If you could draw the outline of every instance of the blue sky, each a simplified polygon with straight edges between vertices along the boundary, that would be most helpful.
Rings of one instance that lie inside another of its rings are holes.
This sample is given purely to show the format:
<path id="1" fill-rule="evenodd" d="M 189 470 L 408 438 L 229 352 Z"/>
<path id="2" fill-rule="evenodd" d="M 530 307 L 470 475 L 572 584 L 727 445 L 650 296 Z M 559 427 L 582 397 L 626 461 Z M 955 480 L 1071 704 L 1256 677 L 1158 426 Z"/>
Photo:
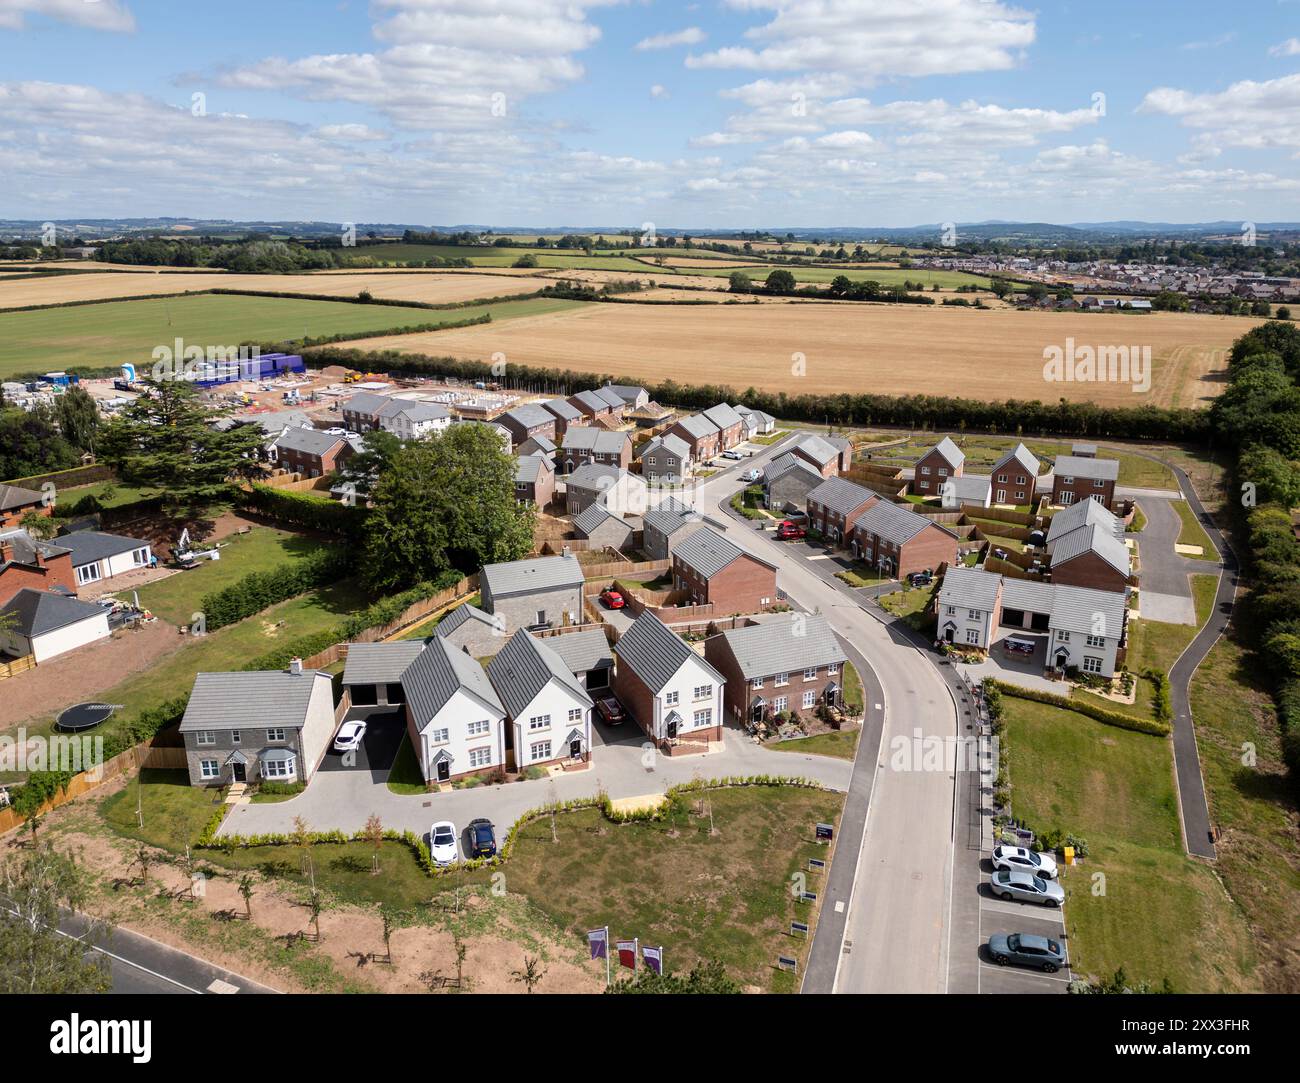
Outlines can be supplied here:
<path id="1" fill-rule="evenodd" d="M 514 225 L 658 225 L 663 228 L 901 225 L 994 218 L 1067 222 L 1137 218 L 1154 221 L 1300 220 L 1300 0 L 1047 3 L 1038 8 L 997 0 L 354 0 L 225 0 L 215 5 L 156 0 L 0 0 L 0 216 L 40 219 L 148 215 Z"/>

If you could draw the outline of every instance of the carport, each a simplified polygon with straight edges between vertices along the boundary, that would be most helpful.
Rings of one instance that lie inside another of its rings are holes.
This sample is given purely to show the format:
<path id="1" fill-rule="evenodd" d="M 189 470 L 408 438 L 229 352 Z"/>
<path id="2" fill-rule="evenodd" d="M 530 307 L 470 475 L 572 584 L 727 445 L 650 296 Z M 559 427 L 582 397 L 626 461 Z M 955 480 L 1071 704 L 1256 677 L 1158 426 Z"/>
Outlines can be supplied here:
<path id="1" fill-rule="evenodd" d="M 354 643 L 349 646 L 342 682 L 353 706 L 394 706 L 406 703 L 401 683 L 402 674 L 423 649 L 423 641 L 398 641 L 390 643 Z"/>

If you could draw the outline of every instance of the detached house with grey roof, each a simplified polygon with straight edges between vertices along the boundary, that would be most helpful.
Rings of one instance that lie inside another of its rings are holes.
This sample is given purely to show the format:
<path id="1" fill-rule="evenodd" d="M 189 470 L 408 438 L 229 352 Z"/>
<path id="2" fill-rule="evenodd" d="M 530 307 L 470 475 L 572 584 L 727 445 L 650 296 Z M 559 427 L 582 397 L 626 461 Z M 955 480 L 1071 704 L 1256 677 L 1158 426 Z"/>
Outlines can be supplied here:
<path id="1" fill-rule="evenodd" d="M 435 636 L 479 659 L 489 657 L 498 652 L 508 635 L 504 618 L 487 613 L 480 608 L 466 602 L 446 614 L 436 625 L 434 631 Z"/>
<path id="2" fill-rule="evenodd" d="M 1070 455 L 1058 457 L 1054 465 L 1052 495 L 1052 504 L 1059 506 L 1067 506 L 1086 500 L 1098 503 L 1108 510 L 1113 510 L 1115 506 L 1115 489 L 1118 477 L 1119 465 L 1118 460 Z"/>
<path id="3" fill-rule="evenodd" d="M 619 397 L 624 402 L 626 410 L 634 410 L 641 409 L 649 405 L 650 399 L 648 390 L 644 387 L 632 385 L 621 385 L 609 384 L 601 392 L 609 392 Z"/>
<path id="4" fill-rule="evenodd" d="M 369 392 L 361 392 L 346 400 L 341 407 L 344 424 L 348 429 L 361 433 L 372 431 L 380 427 L 380 413 L 392 400 L 390 396 Z"/>
<path id="5" fill-rule="evenodd" d="M 516 500 L 522 503 L 531 503 L 540 509 L 547 507 L 554 500 L 555 488 L 555 469 L 550 459 L 542 454 L 519 455 L 515 461 L 516 466 L 514 487 Z"/>
<path id="6" fill-rule="evenodd" d="M 555 430 L 557 438 L 562 437 L 570 425 L 582 425 L 586 423 L 585 415 L 565 398 L 555 398 L 540 402 L 542 407 L 556 418 L 556 426 Z"/>
<path id="7" fill-rule="evenodd" d="M 565 662 L 549 645 L 550 640 L 538 638 L 521 629 L 507 641 L 503 648 L 488 664 L 487 673 L 507 712 L 507 748 L 516 769 L 520 771 L 553 763 L 570 764 L 584 763 L 589 759 L 592 699 Z"/>
<path id="8" fill-rule="evenodd" d="M 843 449 L 826 437 L 810 433 L 804 436 L 791 446 L 790 453 L 802 459 L 809 465 L 824 479 L 837 475 L 840 470 Z"/>
<path id="9" fill-rule="evenodd" d="M 344 436 L 330 434 L 320 429 L 288 428 L 272 443 L 277 464 L 290 472 L 298 473 L 307 478 L 319 478 L 335 473 L 354 452 L 354 448 Z"/>
<path id="10" fill-rule="evenodd" d="M 535 403 L 524 403 L 500 415 L 494 420 L 509 431 L 513 444 L 517 446 L 532 437 L 543 436 L 553 441 L 556 437 L 557 420 L 554 414 Z"/>
<path id="11" fill-rule="evenodd" d="M 336 726 L 331 677 L 322 671 L 304 670 L 300 660 L 294 660 L 288 670 L 266 671 L 206 672 L 197 674 L 179 729 L 184 742 L 191 785 L 218 786 L 266 781 L 288 783 L 309 781 L 325 756 Z"/>
<path id="12" fill-rule="evenodd" d="M 149 567 L 152 561 L 151 544 L 145 540 L 84 529 L 54 538 L 52 544 L 68 552 L 77 585 L 83 587 L 135 570 Z"/>
<path id="13" fill-rule="evenodd" d="M 690 449 L 692 461 L 699 462 L 711 459 L 720 451 L 720 431 L 716 425 L 702 414 L 693 414 L 679 419 L 667 429 L 663 435 L 671 434 L 685 442 Z"/>
<path id="14" fill-rule="evenodd" d="M 569 397 L 568 402 L 592 422 L 597 422 L 603 419 L 617 420 L 621 418 L 626 405 L 620 396 L 612 392 L 602 393 L 603 389 L 581 391 Z"/>
<path id="15" fill-rule="evenodd" d="M 808 460 L 789 451 L 768 462 L 764 469 L 762 480 L 765 506 L 775 512 L 804 510 L 809 493 L 825 480 L 823 476 Z"/>
<path id="16" fill-rule="evenodd" d="M 648 492 L 645 480 L 620 468 L 596 463 L 586 463 L 564 478 L 566 511 L 571 515 L 579 514 L 594 504 L 601 503 L 616 515 L 642 515 L 648 506 Z"/>
<path id="17" fill-rule="evenodd" d="M 1051 519 L 1046 539 L 1052 582 L 1102 590 L 1121 591 L 1133 583 L 1131 555 L 1126 544 L 1123 521 L 1104 508 L 1099 501 L 1085 500 L 1057 512 Z"/>
<path id="18" fill-rule="evenodd" d="M 653 438 L 643 445 L 640 451 L 641 474 L 651 483 L 672 484 L 681 484 L 688 474 L 692 460 L 691 447 L 679 437 L 671 433 Z"/>
<path id="19" fill-rule="evenodd" d="M 650 560 L 663 560 L 669 557 L 673 548 L 697 530 L 706 527 L 703 516 L 694 508 L 670 497 L 645 513 L 643 520 L 643 551 Z"/>
<path id="20" fill-rule="evenodd" d="M 743 417 L 728 403 L 720 403 L 701 412 L 718 430 L 718 451 L 726 451 L 743 442 L 745 427 Z"/>
<path id="21" fill-rule="evenodd" d="M 964 471 L 965 455 L 952 439 L 946 436 L 918 459 L 914 468 L 913 492 L 924 497 L 940 496 L 943 483 L 952 478 L 961 477 Z"/>
<path id="22" fill-rule="evenodd" d="M 643 612 L 613 647 L 617 661 L 613 689 L 621 703 L 650 739 L 667 751 L 722 739 L 724 676 L 649 611 Z"/>
<path id="23" fill-rule="evenodd" d="M 508 762 L 503 705 L 481 664 L 468 654 L 435 636 L 404 671 L 401 680 L 406 702 L 407 733 L 426 782 L 434 786 L 461 778 L 503 770 Z"/>
<path id="24" fill-rule="evenodd" d="M 557 461 L 562 473 L 568 474 L 584 464 L 594 463 L 626 470 L 630 466 L 632 454 L 631 436 L 625 431 L 611 431 L 603 428 L 582 426 L 572 426 L 565 431 Z"/>
<path id="25" fill-rule="evenodd" d="M 71 597 L 60 591 L 23 587 L 12 594 L 0 607 L 0 660 L 32 656 L 37 665 L 77 648 L 109 637 L 108 613 L 103 607 Z"/>
<path id="26" fill-rule="evenodd" d="M 686 592 L 694 605 L 712 605 L 716 616 L 757 613 L 776 604 L 778 596 L 775 566 L 742 549 L 720 533 L 707 526 L 696 531 L 672 549 L 671 555 L 674 589 Z"/>
<path id="27" fill-rule="evenodd" d="M 842 705 L 846 654 L 824 614 L 789 614 L 789 620 L 776 620 L 725 631 L 705 641 L 705 659 L 726 678 L 724 699 L 727 718 L 738 725 L 768 722 L 787 711 L 810 712 L 821 706 Z"/>
<path id="28" fill-rule="evenodd" d="M 442 431 L 450 426 L 452 418 L 447 408 L 439 404 L 405 399 L 391 399 L 378 413 L 379 427 L 405 440 L 419 439 L 436 432 Z"/>
<path id="29" fill-rule="evenodd" d="M 18 525 L 23 517 L 31 512 L 35 511 L 47 516 L 53 515 L 53 505 L 46 505 L 44 494 L 24 487 L 0 483 L 0 529 Z"/>
<path id="30" fill-rule="evenodd" d="M 577 538 L 588 542 L 592 549 L 610 548 L 615 550 L 622 551 L 628 548 L 634 533 L 632 526 L 627 520 L 610 512 L 604 505 L 598 503 L 592 505 L 573 519 L 573 528 Z"/>
<path id="31" fill-rule="evenodd" d="M 847 543 L 858 517 L 880 498 L 876 493 L 844 478 L 836 477 L 824 480 L 808 493 L 807 510 L 809 526 L 817 531 L 835 545 Z"/>
<path id="32" fill-rule="evenodd" d="M 1040 465 L 1039 461 L 1021 442 L 1000 459 L 991 472 L 994 504 L 1028 505 L 1033 503 Z"/>
<path id="33" fill-rule="evenodd" d="M 501 619 L 508 633 L 523 627 L 554 627 L 565 623 L 582 624 L 584 575 L 578 560 L 571 556 L 548 556 L 487 565 L 480 572 L 480 591 L 483 612 Z"/>

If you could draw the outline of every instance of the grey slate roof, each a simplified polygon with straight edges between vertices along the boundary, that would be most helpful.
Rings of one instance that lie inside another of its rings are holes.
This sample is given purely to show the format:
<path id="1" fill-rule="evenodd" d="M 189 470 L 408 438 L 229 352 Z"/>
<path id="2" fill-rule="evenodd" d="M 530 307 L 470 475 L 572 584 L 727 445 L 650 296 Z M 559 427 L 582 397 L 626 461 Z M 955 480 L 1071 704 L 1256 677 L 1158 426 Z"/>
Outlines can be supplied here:
<path id="1" fill-rule="evenodd" d="M 597 396 L 609 406 L 615 409 L 622 409 L 628 404 L 624 397 L 612 388 L 605 386 L 593 389 L 593 393 Z"/>
<path id="2" fill-rule="evenodd" d="M 711 668 L 658 618 L 649 612 L 643 612 L 613 647 L 620 668 L 625 666 L 653 692 L 658 693 L 693 656 Z"/>
<path id="3" fill-rule="evenodd" d="M 572 404 L 575 400 L 578 404 L 598 413 L 608 411 L 612 404 L 596 391 L 588 389 L 577 393 L 571 396 L 569 400 Z M 618 402 L 619 407 L 624 405 L 620 398 Z"/>
<path id="4" fill-rule="evenodd" d="M 877 495 L 867 488 L 843 478 L 835 477 L 824 481 L 808 493 L 807 499 L 810 504 L 815 502 L 833 512 L 842 515 L 846 514 Z"/>
<path id="5" fill-rule="evenodd" d="M 1051 560 L 1054 567 L 1088 552 L 1094 552 L 1118 571 L 1127 576 L 1131 573 L 1131 558 L 1127 546 L 1102 526 L 1094 523 L 1068 532 L 1054 542 L 1051 549 Z"/>
<path id="6" fill-rule="evenodd" d="M 708 418 L 702 414 L 693 414 L 680 419 L 675 423 L 684 431 L 694 439 L 700 439 L 711 435 L 719 431 L 717 426 Z"/>
<path id="7" fill-rule="evenodd" d="M 533 454 L 540 453 L 550 458 L 557 449 L 557 445 L 548 437 L 541 433 L 527 438 L 517 449 L 518 454 Z"/>
<path id="8" fill-rule="evenodd" d="M 482 666 L 465 652 L 435 637 L 413 661 L 403 674 L 401 680 L 411 714 L 419 731 L 423 732 L 438 713 L 459 690 L 464 690 L 482 702 L 486 709 L 496 712 L 498 718 L 505 714 L 504 709 Z"/>
<path id="9" fill-rule="evenodd" d="M 854 529 L 875 535 L 896 545 L 900 545 L 913 538 L 930 526 L 952 533 L 930 519 L 887 501 L 882 500 L 865 510 L 856 521 Z"/>
<path id="10" fill-rule="evenodd" d="M 751 556 L 760 563 L 773 567 L 770 563 L 750 554 L 710 527 L 705 527 L 695 531 L 673 550 L 673 556 L 704 578 L 708 578 L 724 569 L 742 556 Z"/>
<path id="11" fill-rule="evenodd" d="M 938 599 L 940 606 L 953 606 L 959 609 L 975 609 L 990 613 L 995 608 L 998 588 L 1002 581 L 1002 576 L 976 568 L 971 568 L 958 565 L 948 568 L 943 577 Z"/>
<path id="12" fill-rule="evenodd" d="M 379 416 L 386 418 L 406 415 L 412 422 L 441 420 L 451 417 L 450 411 L 441 405 L 413 400 L 403 400 L 393 399 L 379 411 Z"/>
<path id="13" fill-rule="evenodd" d="M 425 647 L 421 640 L 382 643 L 353 643 L 349 645 L 342 681 L 344 686 L 396 683 L 400 681 L 404 672 Z"/>
<path id="14" fill-rule="evenodd" d="M 1037 477 L 1040 467 L 1040 462 L 1027 448 L 1023 443 L 1019 443 L 996 464 L 992 472 L 994 476 L 1006 464 L 1014 460 L 1022 466 L 1031 480 Z"/>
<path id="15" fill-rule="evenodd" d="M 627 472 L 623 469 L 604 464 L 592 463 L 585 463 L 566 477 L 565 482 L 568 489 L 580 489 L 601 492 L 611 489 Z"/>
<path id="16" fill-rule="evenodd" d="M 787 452 L 770 461 L 764 469 L 764 483 L 771 483 L 793 470 L 798 469 L 802 470 L 815 478 L 821 478 L 816 470 L 805 460 L 795 455 L 791 452 Z"/>
<path id="17" fill-rule="evenodd" d="M 556 419 L 552 413 L 536 403 L 524 403 L 504 413 L 500 420 L 510 419 L 526 430 L 535 427 L 555 423 Z"/>
<path id="18" fill-rule="evenodd" d="M 471 621 L 483 624 L 490 629 L 504 631 L 505 627 L 504 621 L 466 602 L 446 614 L 435 626 L 434 634 L 439 637 L 446 637 Z"/>
<path id="19" fill-rule="evenodd" d="M 10 510 L 32 504 L 39 504 L 42 500 L 42 494 L 38 492 L 18 486 L 4 484 L 0 484 L 0 510 Z"/>
<path id="20" fill-rule="evenodd" d="M 1123 539 L 1124 527 L 1122 520 L 1106 509 L 1099 501 L 1087 500 L 1077 502 L 1054 514 L 1050 521 L 1047 534 L 1049 548 L 1060 538 L 1072 531 L 1088 525 L 1099 525 L 1115 537 Z"/>
<path id="21" fill-rule="evenodd" d="M 540 473 L 544 470 L 553 471 L 553 466 L 548 459 L 541 455 L 523 455 L 516 458 L 515 480 L 517 483 L 532 484 L 536 482 Z"/>
<path id="22" fill-rule="evenodd" d="M 1055 463 L 1054 472 L 1057 477 L 1066 476 L 1113 481 L 1117 480 L 1119 467 L 1118 460 L 1098 458 L 1084 458 L 1072 455 L 1058 457 Z"/>
<path id="23" fill-rule="evenodd" d="M 336 446 L 347 442 L 343 436 L 329 434 L 323 430 L 299 428 L 288 428 L 273 442 L 276 447 L 294 450 L 308 455 L 323 456 Z"/>
<path id="24" fill-rule="evenodd" d="M 574 527 L 581 537 L 587 537 L 607 520 L 613 520 L 622 523 L 622 518 L 613 514 L 602 504 L 594 503 L 572 520 Z"/>
<path id="25" fill-rule="evenodd" d="M 38 636 L 69 626 L 98 615 L 105 615 L 106 611 L 102 607 L 73 598 L 59 592 L 38 590 L 33 588 L 23 588 L 0 608 L 0 614 L 12 614 L 14 618 L 14 631 L 26 637 Z"/>
<path id="26" fill-rule="evenodd" d="M 569 690 L 590 708 L 593 702 L 562 658 L 544 642 L 520 628 L 506 643 L 500 652 L 488 662 L 487 673 L 512 719 L 517 718 L 546 686 L 553 680 Z"/>
<path id="27" fill-rule="evenodd" d="M 802 622 L 789 619 L 767 622 L 722 632 L 746 680 L 778 673 L 789 673 L 832 663 L 843 664 L 848 658 L 823 614 L 801 615 Z"/>
<path id="28" fill-rule="evenodd" d="M 643 461 L 648 454 L 653 454 L 661 448 L 681 460 L 686 460 L 690 458 L 691 450 L 689 445 L 677 435 L 669 433 L 647 442 L 641 450 L 640 456 Z"/>
<path id="29" fill-rule="evenodd" d="M 553 398 L 542 402 L 541 406 L 557 418 L 566 422 L 576 421 L 585 416 L 565 398 Z"/>
<path id="30" fill-rule="evenodd" d="M 1043 581 L 1003 577 L 1003 606 L 1015 609 L 1027 610 L 1052 615 L 1056 600 L 1056 590 L 1061 589 Z M 1054 626 L 1054 619 L 1049 622 Z"/>
<path id="31" fill-rule="evenodd" d="M 547 637 L 545 642 L 563 662 L 574 675 L 595 669 L 613 667 L 613 654 L 608 640 L 602 628 L 589 628 L 579 631 Z"/>
<path id="32" fill-rule="evenodd" d="M 1052 609 L 1051 623 L 1053 627 L 1082 634 L 1102 634 L 1110 638 L 1119 638 L 1123 630 L 1129 592 L 1110 592 L 1072 586 L 1056 585 Z"/>
<path id="33" fill-rule="evenodd" d="M 343 410 L 373 417 L 377 416 L 379 411 L 390 401 L 390 397 L 372 392 L 362 392 L 352 397 L 342 404 Z"/>
<path id="34" fill-rule="evenodd" d="M 840 450 L 827 440 L 816 434 L 808 434 L 797 441 L 795 446 L 802 450 L 806 455 L 822 466 L 839 459 Z"/>
<path id="35" fill-rule="evenodd" d="M 630 405 L 643 395 L 648 397 L 648 391 L 643 387 L 631 385 L 607 385 L 607 389 L 620 397 L 625 404 Z"/>
<path id="36" fill-rule="evenodd" d="M 965 458 L 964 452 L 949 437 L 945 436 L 930 450 L 939 452 L 942 456 L 954 469 L 964 464 Z"/>
<path id="37" fill-rule="evenodd" d="M 487 586 L 493 598 L 498 598 L 544 590 L 583 585 L 584 578 L 581 566 L 577 559 L 571 556 L 549 556 L 488 565 L 481 570 L 481 579 Z"/>
<path id="38" fill-rule="evenodd" d="M 667 537 L 687 523 L 700 521 L 702 517 L 697 510 L 671 497 L 645 513 L 643 523 L 646 528 L 653 528 Z"/>
<path id="39" fill-rule="evenodd" d="M 722 430 L 743 424 L 743 420 L 733 407 L 724 402 L 702 411 L 703 415 L 720 430 Z"/>
<path id="40" fill-rule="evenodd" d="M 1098 445 L 1091 443 L 1074 443 L 1071 448 L 1072 454 L 1079 455 L 1086 455 L 1095 456 L 1098 450 Z"/>
<path id="41" fill-rule="evenodd" d="M 321 681 L 329 687 L 330 676 L 320 671 L 306 670 L 296 675 L 284 670 L 261 671 L 201 672 L 196 677 L 180 727 L 182 733 L 197 730 L 223 730 L 270 727 L 299 728 L 305 723 L 310 699 Z"/>
<path id="42" fill-rule="evenodd" d="M 629 433 L 622 431 L 615 431 L 585 426 L 572 426 L 566 430 L 562 443 L 563 450 L 578 450 L 593 451 L 597 453 L 615 455 L 620 454 L 630 439 Z"/>
<path id="43" fill-rule="evenodd" d="M 71 552 L 71 562 L 75 567 L 96 562 L 100 560 L 150 546 L 148 541 L 89 530 L 68 533 L 55 539 L 55 544 Z"/>
<path id="44" fill-rule="evenodd" d="M 941 485 L 941 496 L 944 491 L 942 486 L 951 486 L 948 490 L 957 503 L 970 502 L 982 505 L 991 498 L 992 480 L 989 476 L 964 475 L 947 477 Z"/>

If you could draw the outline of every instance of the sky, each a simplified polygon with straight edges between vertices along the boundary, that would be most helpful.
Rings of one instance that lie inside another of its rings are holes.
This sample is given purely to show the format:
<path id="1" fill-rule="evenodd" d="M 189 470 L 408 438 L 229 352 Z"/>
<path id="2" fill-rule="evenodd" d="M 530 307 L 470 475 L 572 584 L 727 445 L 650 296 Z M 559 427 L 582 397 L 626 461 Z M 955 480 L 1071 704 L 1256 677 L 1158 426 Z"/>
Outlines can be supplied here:
<path id="1" fill-rule="evenodd" d="M 1069 223 L 1134 219 L 1163 222 L 1300 220 L 1300 0 L 1046 0 L 1035 7 L 994 0 L 358 0 L 0 0 L 0 217 L 44 220 L 160 216 L 269 220 L 685 229 L 886 226 L 999 219 Z"/>

